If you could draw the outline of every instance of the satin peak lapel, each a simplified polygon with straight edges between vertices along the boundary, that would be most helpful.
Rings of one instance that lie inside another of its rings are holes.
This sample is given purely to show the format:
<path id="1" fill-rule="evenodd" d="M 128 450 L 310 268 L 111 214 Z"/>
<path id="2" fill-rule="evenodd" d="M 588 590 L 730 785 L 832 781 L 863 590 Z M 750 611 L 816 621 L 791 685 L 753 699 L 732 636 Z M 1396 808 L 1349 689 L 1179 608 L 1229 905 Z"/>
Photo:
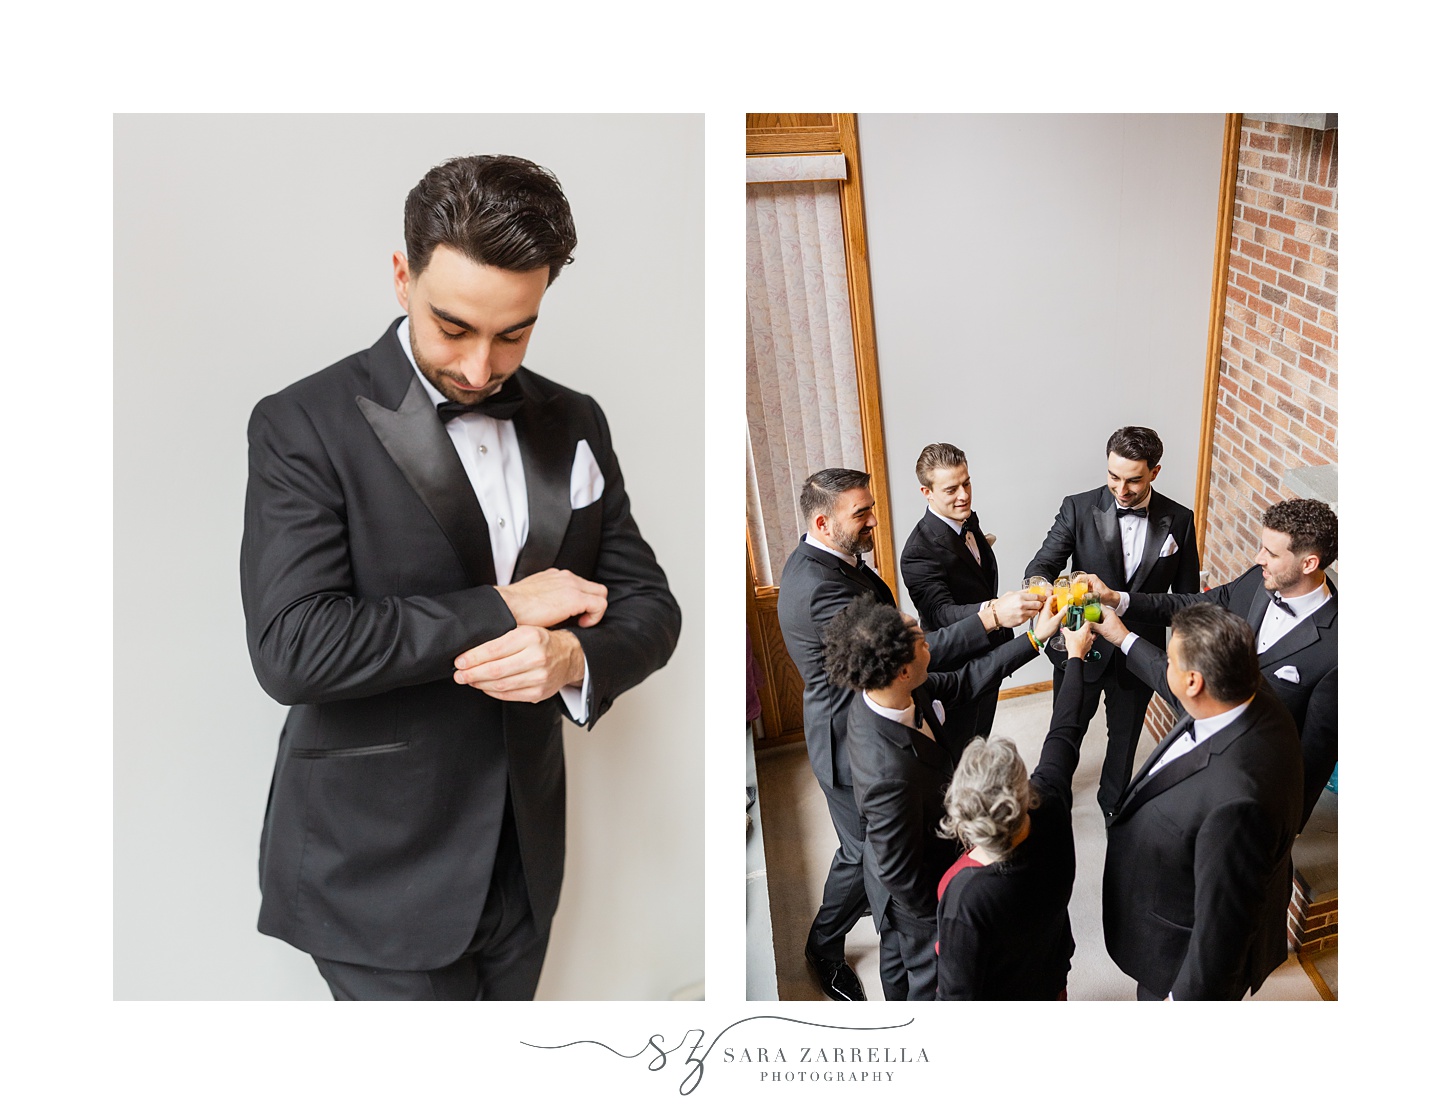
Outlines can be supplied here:
<path id="1" fill-rule="evenodd" d="M 1137 789 L 1126 796 L 1123 811 L 1127 813 L 1140 804 L 1159 795 L 1204 769 L 1218 748 L 1213 745 L 1219 741 L 1216 735 L 1209 743 L 1198 746 L 1170 762 L 1157 774 L 1140 783 Z"/>
<path id="2" fill-rule="evenodd" d="M 934 770 L 945 771 L 950 775 L 952 767 L 950 756 L 941 742 L 943 728 L 930 707 L 930 700 L 924 705 L 917 703 L 914 697 L 914 704 L 922 714 L 936 737 L 930 736 L 913 727 L 889 721 L 889 730 L 894 729 L 897 745 L 912 752 L 917 761 Z"/>
<path id="3" fill-rule="evenodd" d="M 897 606 L 894 595 L 891 590 L 874 570 L 862 560 L 853 571 L 862 582 L 870 586 L 873 592 L 879 601 L 894 607 Z"/>
<path id="4" fill-rule="evenodd" d="M 362 396 L 356 396 L 356 403 L 383 446 L 437 522 L 454 549 L 468 576 L 477 585 L 493 585 L 496 578 L 487 524 L 472 487 L 448 435 L 421 383 L 414 376 L 397 412 Z"/>
<path id="5" fill-rule="evenodd" d="M 1146 758 L 1126 788 L 1120 810 L 1120 815 L 1127 810 L 1130 802 L 1136 800 L 1140 788 L 1145 782 L 1146 776 L 1162 755 L 1187 728 L 1192 725 L 1192 717 L 1186 713 L 1178 719 Z"/>
<path id="6" fill-rule="evenodd" d="M 1246 619 L 1257 639 L 1262 624 L 1271 602 L 1271 595 L 1262 587 L 1255 592 L 1251 598 Z"/>
<path id="7" fill-rule="evenodd" d="M 980 527 L 974 534 L 981 556 L 980 567 L 982 576 L 991 594 L 997 595 L 998 568 L 993 547 L 987 543 L 986 534 Z"/>
<path id="8" fill-rule="evenodd" d="M 1114 502 L 1110 495 L 1107 508 L 1099 507 L 1092 512 L 1098 534 L 1103 543 L 1107 560 L 1111 568 L 1116 569 L 1117 583 L 1124 583 L 1124 571 L 1122 551 L 1122 541 L 1118 526 Z"/>
<path id="9" fill-rule="evenodd" d="M 1167 512 L 1156 515 L 1151 514 L 1146 523 L 1147 531 L 1143 551 L 1132 582 L 1129 586 L 1129 591 L 1141 590 L 1150 572 L 1159 559 L 1161 550 L 1171 531 L 1172 516 Z"/>
<path id="10" fill-rule="evenodd" d="M 578 438 L 548 420 L 541 406 L 531 397 L 513 419 L 524 465 L 529 513 L 528 535 L 516 561 L 513 577 L 514 582 L 551 567 L 559 551 L 572 514 L 569 485 Z"/>
<path id="11" fill-rule="evenodd" d="M 1274 662 L 1304 650 L 1318 642 L 1320 638 L 1320 627 L 1315 620 L 1327 618 L 1322 613 L 1328 608 L 1333 609 L 1336 602 L 1332 599 L 1321 607 L 1316 613 L 1302 620 L 1292 629 L 1259 656 L 1259 661 L 1262 665 Z M 1258 636 L 1258 626 L 1252 623 L 1252 628 Z"/>

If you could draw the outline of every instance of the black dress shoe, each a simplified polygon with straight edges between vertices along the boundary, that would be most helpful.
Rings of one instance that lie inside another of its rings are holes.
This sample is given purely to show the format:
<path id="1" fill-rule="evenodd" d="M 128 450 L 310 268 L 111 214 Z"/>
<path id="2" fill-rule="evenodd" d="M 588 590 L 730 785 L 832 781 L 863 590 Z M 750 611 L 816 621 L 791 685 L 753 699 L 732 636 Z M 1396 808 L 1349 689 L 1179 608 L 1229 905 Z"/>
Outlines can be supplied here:
<path id="1" fill-rule="evenodd" d="M 808 949 L 805 954 L 809 966 L 816 977 L 822 991 L 828 998 L 841 1001 L 865 1001 L 865 993 L 859 978 L 848 964 L 843 960 L 828 959 L 816 956 Z"/>

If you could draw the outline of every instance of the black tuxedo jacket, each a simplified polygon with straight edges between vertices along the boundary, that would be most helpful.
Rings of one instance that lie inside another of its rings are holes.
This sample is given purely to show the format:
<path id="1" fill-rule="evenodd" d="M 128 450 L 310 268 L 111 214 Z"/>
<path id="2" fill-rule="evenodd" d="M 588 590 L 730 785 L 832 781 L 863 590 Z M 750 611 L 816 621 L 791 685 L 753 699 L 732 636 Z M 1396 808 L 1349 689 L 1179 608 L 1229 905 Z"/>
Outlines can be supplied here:
<path id="1" fill-rule="evenodd" d="M 396 321 L 374 346 L 259 402 L 252 415 L 241 578 L 248 642 L 256 676 L 270 696 L 292 707 L 283 726 L 262 835 L 260 929 L 318 957 L 411 971 L 442 966 L 458 958 L 474 933 L 486 897 L 506 804 L 512 804 L 530 901 L 537 923 L 547 925 L 559 898 L 565 845 L 561 702 L 503 703 L 451 680 L 458 653 L 506 633 L 517 625 L 497 591 L 486 521 L 452 443 L 396 338 Z M 595 401 L 521 368 L 516 374 L 526 399 L 514 422 L 526 475 L 530 527 L 513 575 L 516 580 L 549 567 L 567 569 L 609 587 L 608 609 L 598 626 L 576 631 L 590 667 L 589 725 L 623 692 L 666 663 L 678 637 L 680 613 L 661 569 L 635 525 L 604 417 Z M 601 498 L 571 510 L 570 471 L 580 441 L 587 442 L 605 479 Z"/>
<path id="2" fill-rule="evenodd" d="M 1174 706 L 1182 717 L 1136 773 L 1118 810 L 1109 816 L 1103 895 L 1104 931 L 1109 953 L 1119 967 L 1157 995 L 1176 998 L 1236 1000 L 1259 987 L 1286 956 L 1286 915 L 1292 884 L 1291 851 L 1298 828 L 1302 767 L 1293 718 L 1263 680 L 1248 709 L 1233 723 L 1147 779 L 1154 763 L 1191 722 L 1170 692 L 1165 677 L 1165 652 L 1140 638 L 1127 655 L 1128 667 Z"/>
<path id="3" fill-rule="evenodd" d="M 937 826 L 944 814 L 943 797 L 961 753 L 932 709 L 932 700 L 941 700 L 949 723 L 955 710 L 972 703 L 983 690 L 1037 654 L 1024 634 L 1010 642 L 968 662 L 954 672 L 930 672 L 927 681 L 913 692 L 914 703 L 936 738 L 884 717 L 869 708 L 861 694 L 853 694 L 848 717 L 848 743 L 855 799 L 865 822 L 864 881 L 878 932 L 890 906 L 935 928 L 938 882 L 957 856 L 954 842 L 937 835 Z"/>
<path id="4" fill-rule="evenodd" d="M 998 595 L 998 568 L 995 556 L 974 516 L 970 521 L 982 563 L 974 559 L 958 532 L 928 509 L 910 533 L 900 557 L 902 577 L 925 628 L 937 627 L 978 617 L 980 604 Z M 953 741 L 960 745 L 985 728 L 980 723 L 982 706 L 997 700 L 997 690 L 991 687 L 950 721 L 947 728 Z M 1012 631 L 999 628 L 988 635 L 989 646 L 1003 645 L 1013 639 Z"/>
<path id="5" fill-rule="evenodd" d="M 928 509 L 908 536 L 900 557 L 902 579 L 925 627 L 940 627 L 977 614 L 979 605 L 998 596 L 998 566 L 993 552 L 980 528 L 975 525 L 973 533 L 982 561 L 975 560 L 958 533 Z M 1010 640 L 1011 632 L 995 631 L 994 644 Z"/>
<path id="6" fill-rule="evenodd" d="M 1331 598 L 1258 657 L 1264 678 L 1291 713 L 1300 737 L 1305 767 L 1302 828 L 1326 784 L 1338 757 L 1338 590 L 1327 580 Z M 1244 618 L 1257 635 L 1271 602 L 1259 566 L 1254 566 L 1234 581 L 1195 596 L 1143 594 L 1131 597 L 1128 613 L 1167 623 L 1178 610 L 1198 602 L 1214 603 Z"/>
<path id="7" fill-rule="evenodd" d="M 803 679 L 803 716 L 807 748 L 814 774 L 823 785 L 838 789 L 852 786 L 850 763 L 846 748 L 847 711 L 853 697 L 851 689 L 832 685 L 825 675 L 821 629 L 856 597 L 867 595 L 895 607 L 896 601 L 891 589 L 865 563 L 855 566 L 810 544 L 803 537 L 782 570 L 777 606 L 778 618 L 787 650 Z M 991 648 L 983 623 L 975 617 L 928 634 L 934 666 L 943 670 L 954 669 L 968 659 Z"/>
<path id="8" fill-rule="evenodd" d="M 1192 511 L 1154 490 L 1150 494 L 1147 519 L 1148 529 L 1141 559 L 1131 580 L 1125 576 L 1116 504 L 1107 486 L 1066 497 L 1038 553 L 1027 566 L 1023 577 L 1042 576 L 1052 580 L 1065 571 L 1080 570 L 1097 574 L 1109 588 L 1121 591 L 1199 593 L 1199 563 Z M 1166 644 L 1164 622 L 1130 614 L 1124 616 L 1125 626 L 1162 649 Z M 1085 665 L 1085 681 L 1097 681 L 1118 655 L 1114 648 L 1100 640 L 1101 661 Z M 1170 535 L 1177 545 L 1177 553 L 1160 555 Z M 1060 669 L 1066 654 L 1050 650 Z"/>

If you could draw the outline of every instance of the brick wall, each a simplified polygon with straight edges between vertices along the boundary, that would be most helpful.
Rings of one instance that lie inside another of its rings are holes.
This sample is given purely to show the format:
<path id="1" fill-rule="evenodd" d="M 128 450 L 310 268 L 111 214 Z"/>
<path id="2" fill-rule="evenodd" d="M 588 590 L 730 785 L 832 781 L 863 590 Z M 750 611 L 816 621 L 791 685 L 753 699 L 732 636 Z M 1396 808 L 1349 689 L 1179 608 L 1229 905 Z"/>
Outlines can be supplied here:
<path id="1" fill-rule="evenodd" d="M 1221 584 L 1242 574 L 1258 552 L 1261 514 L 1269 505 L 1293 496 L 1282 481 L 1290 468 L 1338 463 L 1338 133 L 1244 118 L 1241 135 L 1207 517 L 1202 546 L 1207 585 Z M 1171 724 L 1167 708 L 1156 698 L 1145 727 L 1157 740 Z"/>

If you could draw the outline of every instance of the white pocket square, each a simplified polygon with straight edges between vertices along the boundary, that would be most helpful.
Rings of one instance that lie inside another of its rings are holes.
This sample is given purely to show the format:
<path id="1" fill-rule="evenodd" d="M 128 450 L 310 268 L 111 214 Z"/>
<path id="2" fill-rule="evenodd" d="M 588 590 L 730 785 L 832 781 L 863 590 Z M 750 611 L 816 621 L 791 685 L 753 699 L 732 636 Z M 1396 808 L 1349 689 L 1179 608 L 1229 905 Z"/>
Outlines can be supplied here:
<path id="1" fill-rule="evenodd" d="M 604 479 L 593 454 L 586 440 L 582 439 L 578 441 L 570 478 L 570 508 L 577 510 L 598 500 L 603 493 Z"/>
<path id="2" fill-rule="evenodd" d="M 1166 557 L 1174 554 L 1178 552 L 1179 548 L 1174 538 L 1171 533 L 1166 539 L 1161 549 L 1159 556 Z"/>
<path id="3" fill-rule="evenodd" d="M 1299 683 L 1300 677 L 1297 668 L 1291 664 L 1277 669 L 1274 676 L 1292 683 Z"/>

